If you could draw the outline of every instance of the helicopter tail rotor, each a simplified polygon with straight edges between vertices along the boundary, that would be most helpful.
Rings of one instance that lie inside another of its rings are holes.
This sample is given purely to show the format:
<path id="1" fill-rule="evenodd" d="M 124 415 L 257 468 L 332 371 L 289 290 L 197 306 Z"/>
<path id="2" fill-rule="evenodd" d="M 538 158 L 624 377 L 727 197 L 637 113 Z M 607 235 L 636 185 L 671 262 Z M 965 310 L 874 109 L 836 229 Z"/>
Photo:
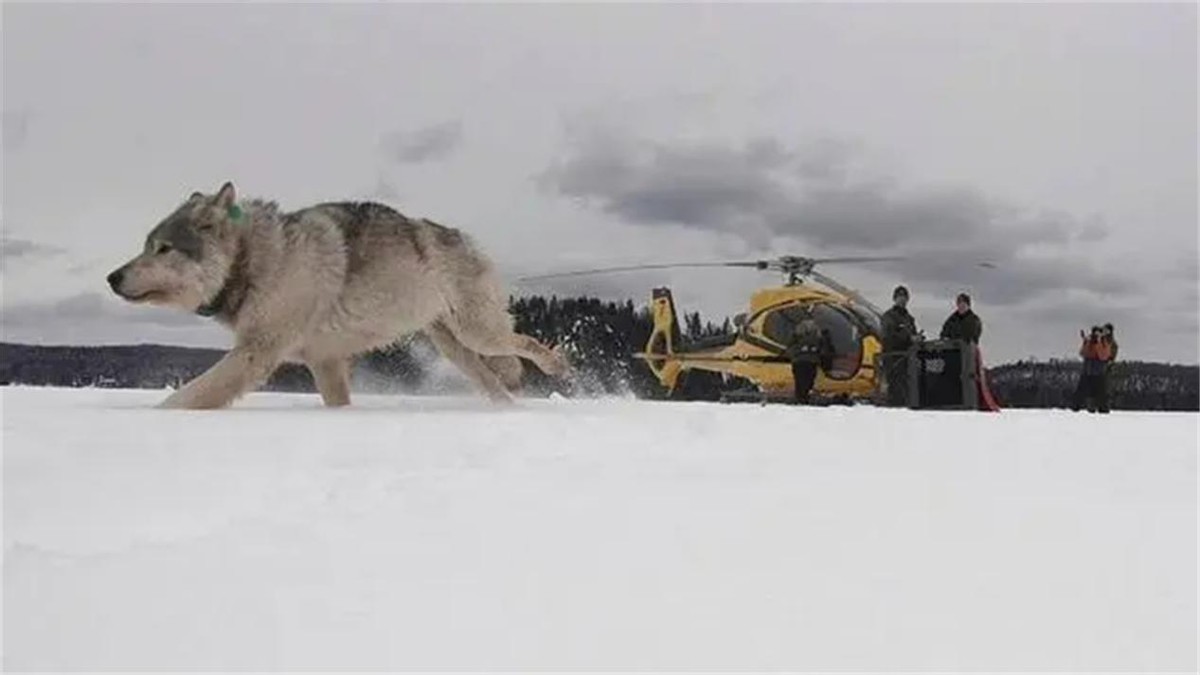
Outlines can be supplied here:
<path id="1" fill-rule="evenodd" d="M 682 371 L 679 363 L 672 358 L 678 348 L 682 346 L 682 338 L 672 294 L 668 288 L 653 288 L 651 304 L 653 327 L 643 357 L 651 371 L 669 391 L 673 391 L 678 383 Z"/>

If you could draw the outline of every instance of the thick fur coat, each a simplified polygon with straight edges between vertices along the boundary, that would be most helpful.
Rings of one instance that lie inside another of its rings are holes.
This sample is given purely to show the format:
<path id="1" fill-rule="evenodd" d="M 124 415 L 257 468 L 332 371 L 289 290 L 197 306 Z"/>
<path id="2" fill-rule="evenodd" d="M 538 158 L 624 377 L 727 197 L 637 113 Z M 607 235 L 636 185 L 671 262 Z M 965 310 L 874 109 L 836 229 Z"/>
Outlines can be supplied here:
<path id="1" fill-rule="evenodd" d="M 148 234 L 141 253 L 107 277 L 113 291 L 128 301 L 170 306 L 214 318 L 235 332 L 235 346 L 212 368 L 171 395 L 161 405 L 174 408 L 218 408 L 263 383 L 282 361 L 306 363 L 327 406 L 348 405 L 351 358 L 420 330 L 494 401 L 511 401 L 510 389 L 519 384 L 523 357 L 548 374 L 563 375 L 568 367 L 561 354 L 513 330 L 505 292 L 491 263 L 464 232 L 425 219 L 412 219 L 385 205 L 368 202 L 325 203 L 283 214 L 275 203 L 258 200 L 239 201 L 230 182 L 213 195 L 194 193 Z"/>

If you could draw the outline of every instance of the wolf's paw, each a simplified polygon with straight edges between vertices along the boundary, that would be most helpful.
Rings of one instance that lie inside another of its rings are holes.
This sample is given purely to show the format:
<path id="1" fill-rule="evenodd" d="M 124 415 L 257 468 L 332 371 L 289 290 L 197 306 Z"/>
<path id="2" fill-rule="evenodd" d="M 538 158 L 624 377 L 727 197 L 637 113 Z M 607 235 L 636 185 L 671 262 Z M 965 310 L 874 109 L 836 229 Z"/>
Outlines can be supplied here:
<path id="1" fill-rule="evenodd" d="M 185 409 L 189 408 L 186 401 L 177 392 L 169 396 L 155 406 L 158 409 Z"/>
<path id="2" fill-rule="evenodd" d="M 214 399 L 210 397 L 198 396 L 192 392 L 182 389 L 170 395 L 155 407 L 159 409 L 192 410 L 206 410 L 224 408 L 229 402 Z"/>
<path id="3" fill-rule="evenodd" d="M 516 400 L 514 396 L 507 391 L 488 392 L 488 399 L 493 405 L 499 408 L 510 408 L 516 406 Z"/>

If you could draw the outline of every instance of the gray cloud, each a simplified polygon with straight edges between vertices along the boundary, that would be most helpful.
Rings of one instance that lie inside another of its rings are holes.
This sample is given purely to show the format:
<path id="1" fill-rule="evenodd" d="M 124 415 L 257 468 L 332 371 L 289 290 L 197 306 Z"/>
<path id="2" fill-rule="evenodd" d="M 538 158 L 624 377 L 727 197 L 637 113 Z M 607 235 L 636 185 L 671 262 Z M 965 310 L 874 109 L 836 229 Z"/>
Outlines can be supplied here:
<path id="1" fill-rule="evenodd" d="M 63 249 L 53 246 L 42 244 L 28 240 L 5 237 L 0 240 L 0 260 L 7 262 L 12 259 L 49 256 L 63 253 Z"/>
<path id="2" fill-rule="evenodd" d="M 776 139 L 764 138 L 733 146 L 712 143 L 666 144 L 604 133 L 575 135 L 564 156 L 539 178 L 543 187 L 591 205 L 622 220 L 646 226 L 673 225 L 738 235 L 754 246 L 766 248 L 775 237 L 795 237 L 816 251 L 905 255 L 907 261 L 884 268 L 911 281 L 970 283 L 994 305 L 1019 303 L 1043 295 L 1072 290 L 1108 295 L 1132 293 L 1140 287 L 1136 279 L 1091 261 L 1074 247 L 1105 240 L 1108 226 L 1096 219 L 1084 221 L 1063 212 L 1044 211 L 1031 214 L 994 200 L 971 186 L 908 187 L 891 176 L 865 175 L 856 145 L 828 138 L 788 148 Z M 977 264 L 985 261 L 996 265 L 984 273 Z"/>
<path id="3" fill-rule="evenodd" d="M 14 3 L 4 8 L 5 221 L 35 224 L 25 234 L 69 248 L 62 256 L 16 258 L 4 275 L 5 306 L 104 290 L 102 279 L 176 196 L 230 179 L 290 207 L 332 198 L 403 193 L 396 205 L 452 221 L 476 233 L 500 266 L 546 273 L 592 258 L 600 264 L 804 253 L 909 252 L 915 265 L 829 267 L 840 279 L 881 300 L 898 279 L 914 280 L 914 304 L 923 321 L 941 321 L 953 290 L 969 285 L 988 324 L 988 356 L 1040 354 L 1070 345 L 1081 316 L 1055 321 L 1081 303 L 1136 308 L 1146 329 L 1125 345 L 1131 352 L 1194 359 L 1197 311 L 1195 274 L 1173 262 L 1196 251 L 1196 8 L 1188 5 L 1136 4 L 844 6 L 833 3 L 714 7 L 701 12 L 664 4 L 630 7 L 357 5 L 187 5 Z M 717 274 L 676 272 L 590 281 L 590 288 L 615 295 L 622 284 L 641 302 L 651 285 L 672 284 L 679 303 L 717 316 L 740 309 L 751 289 L 776 278 L 752 272 Z M 207 328 L 163 327 L 121 318 L 66 321 L 44 313 L 46 325 L 22 328 L 31 338 L 55 334 L 91 343 L 103 328 L 113 339 L 191 341 Z M 577 121 L 569 151 L 545 180 L 552 193 L 538 193 L 527 178 L 553 161 L 564 137 L 554 119 Z M 397 63 L 422 64 L 422 75 L 394 87 Z M 994 260 L 995 271 L 952 265 L 949 256 Z M 880 171 L 875 155 L 904 158 L 905 170 Z M 1069 214 L 1030 211 L 995 203 L 1000 195 L 1011 204 L 1059 207 Z M 441 157 L 456 171 L 410 171 L 414 168 Z M 965 186 L 928 186 L 914 177 L 949 177 Z M 488 59 L 473 56 L 480 34 L 492 36 Z M 837 78 L 824 68 L 796 67 L 798 63 L 837 63 Z M 761 139 L 750 143 L 711 142 L 733 134 Z M 638 143 L 629 134 L 690 142 Z M 615 131 L 606 138 L 592 129 L 606 120 Z M 828 137 L 796 142 L 797 129 Z M 234 109 L 229 100 L 272 102 Z M 594 205 L 584 211 L 563 196 Z M 1041 290 L 1065 283 L 1062 295 Z M 1048 318 L 1023 312 L 1044 307 Z"/>
<path id="4" fill-rule="evenodd" d="M 174 310 L 129 304 L 115 298 L 111 299 L 97 292 L 86 292 L 50 303 L 37 303 L 23 304 L 5 308 L 5 323 L 13 326 L 36 325 L 49 320 L 68 321 L 112 320 L 135 324 L 144 324 L 171 327 L 194 327 L 206 323 L 201 318 Z"/>
<path id="5" fill-rule="evenodd" d="M 402 200 L 403 196 L 399 189 L 393 184 L 383 172 L 380 172 L 377 177 L 375 186 L 370 193 L 370 197 L 391 202 L 398 202 Z"/>
<path id="6" fill-rule="evenodd" d="M 27 141 L 30 118 L 30 114 L 23 110 L 4 110 L 0 119 L 2 123 L 2 141 L 5 154 L 16 152 L 24 148 Z"/>
<path id="7" fill-rule="evenodd" d="M 132 305 L 97 292 L 84 292 L 54 302 L 13 304 L 6 299 L 4 306 L 4 320 L 0 337 L 3 341 L 45 344 L 102 344 L 159 343 L 203 347 L 223 347 L 229 344 L 229 334 L 214 322 L 171 309 Z"/>
<path id="8" fill-rule="evenodd" d="M 608 276 L 603 275 L 570 277 L 550 279 L 519 281 L 513 283 L 512 288 L 513 295 L 540 294 L 548 296 L 555 295 L 562 297 L 589 296 L 611 301 L 634 299 L 637 304 L 645 303 L 646 290 L 662 283 L 662 275 L 632 272 L 627 274 Z"/>
<path id="9" fill-rule="evenodd" d="M 442 159 L 450 155 L 461 143 L 463 136 L 463 126 L 461 121 L 454 120 L 411 131 L 401 131 L 385 134 L 380 141 L 381 148 L 387 157 L 399 163 L 418 163 Z"/>
<path id="10" fill-rule="evenodd" d="M 1178 259 L 1170 269 L 1171 276 L 1190 282 L 1194 285 L 1200 281 L 1200 257 L 1193 255 L 1186 255 Z"/>

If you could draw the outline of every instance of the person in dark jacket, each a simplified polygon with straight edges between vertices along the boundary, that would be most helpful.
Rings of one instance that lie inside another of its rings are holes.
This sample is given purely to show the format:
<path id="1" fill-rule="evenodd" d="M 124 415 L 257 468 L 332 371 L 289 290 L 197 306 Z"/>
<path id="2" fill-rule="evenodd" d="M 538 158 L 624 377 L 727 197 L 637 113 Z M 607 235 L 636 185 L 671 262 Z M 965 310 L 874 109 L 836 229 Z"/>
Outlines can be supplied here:
<path id="1" fill-rule="evenodd" d="M 882 365 L 887 385 L 887 405 L 892 406 L 903 406 L 907 404 L 908 396 L 908 352 L 921 336 L 916 326 L 914 317 L 907 310 L 909 295 L 907 288 L 902 285 L 895 288 L 893 294 L 894 305 L 883 313 L 881 322 L 883 358 Z"/>
<path id="2" fill-rule="evenodd" d="M 827 357 L 831 357 L 831 343 L 827 333 L 823 333 L 812 314 L 811 309 L 806 309 L 795 326 L 791 343 L 785 353 L 790 362 L 794 381 L 794 401 L 798 404 L 807 404 L 810 399 L 810 392 L 815 381 L 818 367 Z"/>
<path id="3" fill-rule="evenodd" d="M 820 369 L 828 374 L 833 368 L 833 359 L 836 354 L 834 345 L 830 331 L 826 328 L 822 328 L 820 332 L 821 334 L 819 350 L 819 361 Z"/>
<path id="4" fill-rule="evenodd" d="M 956 310 L 946 320 L 943 325 L 940 336 L 942 339 L 955 340 L 962 340 L 977 345 L 982 333 L 982 320 L 971 310 L 971 297 L 965 293 L 960 293 L 956 299 Z"/>

